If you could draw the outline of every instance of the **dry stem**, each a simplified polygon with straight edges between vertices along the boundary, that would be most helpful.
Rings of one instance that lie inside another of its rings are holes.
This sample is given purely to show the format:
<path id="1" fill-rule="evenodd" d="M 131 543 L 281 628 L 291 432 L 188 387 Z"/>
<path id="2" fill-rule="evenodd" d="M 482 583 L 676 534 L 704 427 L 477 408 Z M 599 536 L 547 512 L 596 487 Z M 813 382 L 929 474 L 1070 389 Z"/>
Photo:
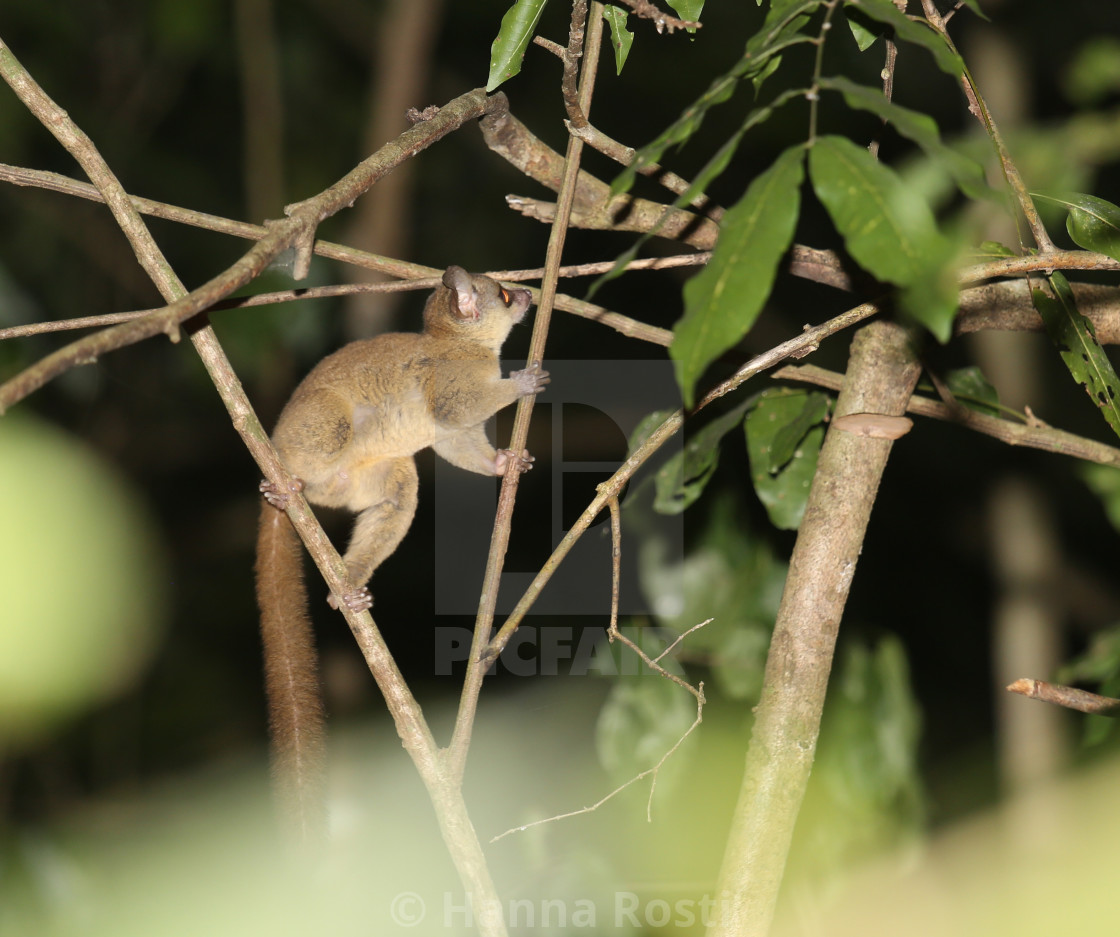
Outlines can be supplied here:
<path id="1" fill-rule="evenodd" d="M 503 479 L 475 626 L 467 672 L 451 741 L 445 753 L 449 776 L 459 781 L 463 777 L 482 682 L 488 667 L 485 658 L 496 607 L 499 583 L 509 540 L 512 513 L 519 479 L 519 472 L 506 473 Z M 544 273 L 528 355 L 528 363 L 541 364 L 558 281 L 558 272 L 579 170 L 582 142 L 573 136 L 569 141 L 563 177 L 560 186 L 556 221 L 550 233 Z M 592 2 L 590 21 L 585 0 L 577 0 L 573 5 L 568 56 L 574 60 L 582 57 L 583 65 L 578 92 L 578 108 L 584 114 L 589 113 L 600 52 L 603 22 L 601 2 Z M 529 422 L 535 398 L 531 396 L 520 399 L 515 416 L 510 447 L 517 453 L 525 448 Z M 585 28 L 587 48 L 584 50 Z"/>

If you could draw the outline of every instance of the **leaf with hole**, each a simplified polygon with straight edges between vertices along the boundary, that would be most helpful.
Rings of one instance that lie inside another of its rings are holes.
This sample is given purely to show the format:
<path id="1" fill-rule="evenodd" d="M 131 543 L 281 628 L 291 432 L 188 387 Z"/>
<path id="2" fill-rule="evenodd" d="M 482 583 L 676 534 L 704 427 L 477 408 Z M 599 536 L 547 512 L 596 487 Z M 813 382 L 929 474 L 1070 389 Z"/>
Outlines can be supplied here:
<path id="1" fill-rule="evenodd" d="M 1079 313 L 1074 295 L 1064 275 L 1056 271 L 1049 276 L 1049 290 L 1032 289 L 1032 300 L 1044 323 L 1045 329 L 1074 379 L 1085 389 L 1115 433 L 1120 437 L 1120 401 L 1116 400 L 1120 382 L 1110 361 L 1096 337 L 1092 323 Z"/>
<path id="2" fill-rule="evenodd" d="M 628 10 L 617 6 L 609 5 L 604 9 L 604 18 L 609 26 L 611 37 L 611 46 L 613 50 L 616 66 L 616 73 L 620 74 L 630 51 L 634 37 L 634 33 L 626 28 L 628 14 Z"/>
<path id="3" fill-rule="evenodd" d="M 516 0 L 503 17 L 499 32 L 492 45 L 488 79 L 486 87 L 487 92 L 491 92 L 520 71 L 523 58 L 528 45 L 532 39 L 547 0 Z"/>
<path id="4" fill-rule="evenodd" d="M 686 404 L 692 406 L 696 380 L 714 359 L 737 343 L 752 326 L 770 293 L 780 260 L 791 243 L 799 211 L 801 182 L 803 178 L 803 148 L 799 145 L 786 150 L 772 166 L 753 180 L 743 198 L 726 212 L 712 257 L 703 270 L 687 282 L 684 289 L 685 312 L 674 328 L 674 338 L 669 350 Z"/>

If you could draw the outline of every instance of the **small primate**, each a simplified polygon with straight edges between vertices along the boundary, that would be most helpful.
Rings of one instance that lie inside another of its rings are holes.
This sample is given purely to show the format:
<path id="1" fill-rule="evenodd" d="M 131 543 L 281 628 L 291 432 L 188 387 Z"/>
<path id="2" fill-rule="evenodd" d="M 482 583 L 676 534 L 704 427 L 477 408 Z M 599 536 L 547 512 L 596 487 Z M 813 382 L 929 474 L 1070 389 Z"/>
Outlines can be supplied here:
<path id="1" fill-rule="evenodd" d="M 372 606 L 367 580 L 405 537 L 416 510 L 418 481 L 414 453 L 429 446 L 449 463 L 480 474 L 498 476 L 531 468 L 532 456 L 494 449 L 485 435 L 485 420 L 522 397 L 540 393 L 550 379 L 537 363 L 502 378 L 498 351 L 514 325 L 522 320 L 531 300 L 529 290 L 505 288 L 495 281 L 451 265 L 425 306 L 423 332 L 386 334 L 348 344 L 319 363 L 297 387 L 279 417 L 272 440 L 295 485 L 312 504 L 347 509 L 358 514 L 345 559 L 349 588 L 345 594 L 328 596 L 329 604 L 359 611 Z M 264 480 L 256 568 L 275 775 L 282 804 L 304 836 L 311 836 L 323 822 L 324 725 L 317 664 L 303 579 L 301 544 L 284 510 L 290 496 Z"/>

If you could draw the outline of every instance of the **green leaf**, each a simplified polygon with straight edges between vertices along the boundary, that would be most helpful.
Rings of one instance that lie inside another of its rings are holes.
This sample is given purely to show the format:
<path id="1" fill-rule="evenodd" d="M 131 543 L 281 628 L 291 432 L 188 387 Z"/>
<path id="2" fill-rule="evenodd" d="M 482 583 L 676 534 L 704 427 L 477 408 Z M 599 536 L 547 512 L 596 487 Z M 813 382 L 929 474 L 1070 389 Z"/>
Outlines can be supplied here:
<path id="1" fill-rule="evenodd" d="M 904 287 L 900 295 L 901 307 L 942 341 L 947 341 L 957 309 L 957 289 L 952 263 L 954 246 L 939 233 L 928 203 L 904 184 L 895 172 L 846 138 L 831 136 L 819 138 L 810 152 L 809 170 L 814 190 L 843 238 L 848 251 L 857 262 L 877 278 Z"/>
<path id="2" fill-rule="evenodd" d="M 931 211 L 921 200 L 912 198 L 894 171 L 877 160 L 865 149 L 844 138 L 829 136 L 818 139 L 810 152 L 809 170 L 814 190 L 843 238 L 848 250 L 858 263 L 881 280 L 904 286 L 916 281 L 925 261 L 929 246 L 939 239 Z"/>
<path id="3" fill-rule="evenodd" d="M 997 391 L 986 379 L 978 366 L 970 366 L 949 371 L 945 377 L 946 385 L 956 399 L 969 408 L 993 416 L 1000 416 L 1002 412 Z"/>
<path id="4" fill-rule="evenodd" d="M 499 32 L 492 45 L 488 79 L 486 87 L 487 92 L 492 92 L 504 82 L 518 73 L 526 50 L 533 36 L 547 0 L 516 0 L 503 17 Z"/>
<path id="5" fill-rule="evenodd" d="M 699 497 L 718 464 L 720 443 L 724 435 L 739 423 L 745 409 L 754 402 L 749 400 L 710 422 L 687 440 L 682 450 L 666 461 L 655 477 L 656 493 L 653 507 L 660 513 L 673 514 L 682 512 Z"/>
<path id="6" fill-rule="evenodd" d="M 980 245 L 978 249 L 969 255 L 976 262 L 982 262 L 986 260 L 1005 258 L 1017 256 L 1017 253 L 1009 247 L 995 240 L 985 240 Z"/>
<path id="7" fill-rule="evenodd" d="M 689 548 L 683 557 L 664 540 L 659 543 L 644 540 L 638 555 L 641 588 L 661 627 L 679 634 L 710 617 L 709 624 L 687 636 L 684 653 L 699 654 L 711 661 L 712 671 L 721 691 L 735 699 L 756 701 L 762 682 L 765 659 L 787 572 L 787 564 L 777 557 L 766 536 L 755 535 L 744 518 L 746 513 L 735 490 L 714 490 L 705 507 L 704 522 L 690 537 Z"/>
<path id="8" fill-rule="evenodd" d="M 1101 499 L 1107 519 L 1120 532 L 1120 468 L 1115 466 L 1087 463 L 1083 463 L 1080 468 L 1081 477 L 1092 491 Z M 1064 678 L 1060 678 L 1065 682 L 1070 682 Z"/>
<path id="9" fill-rule="evenodd" d="M 894 31 L 896 39 L 922 46 L 931 53 L 939 69 L 955 78 L 959 78 L 964 72 L 964 63 L 960 56 L 953 52 L 945 40 L 924 23 L 911 20 L 889 0 L 848 0 L 851 4 L 857 7 L 868 16 L 891 27 Z"/>
<path id="10" fill-rule="evenodd" d="M 679 18 L 689 21 L 698 22 L 706 0 L 668 0 L 668 5 L 675 11 Z"/>
<path id="11" fill-rule="evenodd" d="M 770 404 L 775 402 L 774 396 L 768 397 L 765 393 L 750 415 L 755 416 L 763 406 L 769 411 L 769 426 L 765 434 L 768 439 L 769 457 L 768 471 L 771 475 L 776 474 L 798 455 L 798 450 L 810 430 L 826 421 L 830 408 L 830 397 L 826 394 L 817 392 L 791 391 L 787 393 L 792 402 L 800 403 L 800 408 L 789 421 L 783 421 L 777 407 L 771 409 Z M 750 421 L 748 417 L 748 432 Z"/>
<path id="12" fill-rule="evenodd" d="M 1099 36 L 1084 44 L 1076 53 L 1065 74 L 1062 86 L 1071 101 L 1083 107 L 1095 104 L 1120 88 L 1120 39 L 1115 36 Z"/>
<path id="13" fill-rule="evenodd" d="M 675 363 L 677 378 L 687 405 L 692 406 L 695 383 L 705 368 L 717 357 L 740 340 L 752 326 L 771 291 L 779 261 L 791 243 L 799 211 L 799 190 L 803 177 L 803 148 L 797 145 L 783 152 L 771 167 L 754 179 L 743 198 L 728 210 L 721 223 L 721 231 L 711 259 L 704 269 L 686 283 L 684 290 L 685 312 L 674 328 L 674 339 L 668 352 Z"/>
<path id="14" fill-rule="evenodd" d="M 847 5 L 844 9 L 844 14 L 859 51 L 864 52 L 873 45 L 883 30 L 880 26 L 856 8 Z"/>
<path id="15" fill-rule="evenodd" d="M 826 394 L 798 389 L 772 388 L 763 393 L 745 421 L 745 427 L 752 479 L 757 494 L 774 525 L 780 529 L 796 529 L 801 522 L 824 436 L 823 423 L 831 402 Z"/>
<path id="16" fill-rule="evenodd" d="M 1110 202 L 1089 194 L 1075 193 L 1064 198 L 1032 193 L 1036 197 L 1065 206 L 1068 210 L 1067 230 L 1075 243 L 1082 248 L 1104 254 L 1116 260 L 1120 260 L 1120 208 Z"/>
<path id="17" fill-rule="evenodd" d="M 849 107 L 872 112 L 889 123 L 901 134 L 920 146 L 927 155 L 948 173 L 963 193 L 974 199 L 982 200 L 994 197 L 994 191 L 987 185 L 983 168 L 975 161 L 943 143 L 936 122 L 927 115 L 898 105 L 887 99 L 879 89 L 855 83 L 844 76 L 820 78 L 820 87 L 841 93 Z"/>
<path id="18" fill-rule="evenodd" d="M 604 11 L 604 17 L 608 24 L 611 35 L 611 45 L 613 49 L 616 65 L 616 73 L 620 74 L 630 51 L 634 37 L 634 33 L 626 28 L 628 10 L 615 6 L 607 6 Z"/>
<path id="19" fill-rule="evenodd" d="M 640 170 L 646 166 L 660 162 L 664 154 L 670 147 L 682 145 L 698 130 L 710 109 L 729 100 L 741 79 L 755 79 L 768 69 L 773 57 L 789 46 L 812 41 L 813 37 L 803 35 L 798 31 L 808 20 L 808 14 L 821 5 L 825 0 L 782 0 L 773 4 L 761 28 L 748 42 L 743 56 L 729 71 L 713 80 L 706 91 L 683 111 L 678 118 L 649 143 L 638 150 L 632 162 L 612 181 L 611 194 L 615 195 L 630 190 Z"/>
<path id="20" fill-rule="evenodd" d="M 1111 363 L 1097 339 L 1091 322 L 1078 312 L 1074 295 L 1064 275 L 1056 271 L 1048 277 L 1051 293 L 1041 289 L 1032 289 L 1032 300 L 1043 321 L 1047 332 L 1074 379 L 1085 389 L 1115 433 L 1120 437 L 1120 401 L 1116 400 L 1120 382 Z"/>

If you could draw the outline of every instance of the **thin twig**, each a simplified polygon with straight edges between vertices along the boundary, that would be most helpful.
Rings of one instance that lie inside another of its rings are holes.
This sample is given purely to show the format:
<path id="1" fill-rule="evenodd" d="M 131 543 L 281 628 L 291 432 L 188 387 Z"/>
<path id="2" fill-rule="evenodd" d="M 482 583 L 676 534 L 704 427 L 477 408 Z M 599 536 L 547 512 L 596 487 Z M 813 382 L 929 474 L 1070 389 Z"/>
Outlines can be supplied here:
<path id="1" fill-rule="evenodd" d="M 665 29 L 671 34 L 677 29 L 698 29 L 703 25 L 699 22 L 680 19 L 664 13 L 648 0 L 618 0 L 624 5 L 630 8 L 638 17 L 652 20 L 659 35 Z"/>
<path id="2" fill-rule="evenodd" d="M 1120 716 L 1120 699 L 1109 697 L 1072 687 L 1028 678 L 1020 678 L 1006 687 L 1008 691 L 1085 713 L 1115 718 Z"/>
<path id="3" fill-rule="evenodd" d="M 489 843 L 493 843 L 515 833 L 525 831 L 534 827 L 590 813 L 595 811 L 626 789 L 647 777 L 653 776 L 654 780 L 647 803 L 647 820 L 651 820 L 651 805 L 657 774 L 665 763 L 680 747 L 691 734 L 702 722 L 701 712 L 703 704 L 703 686 L 701 682 L 699 692 L 696 717 L 691 725 L 669 750 L 665 752 L 656 764 L 631 778 L 593 804 L 579 809 L 534 821 L 507 830 L 491 839 Z"/>
<path id="4" fill-rule="evenodd" d="M 885 40 L 885 60 L 883 69 L 881 73 L 883 97 L 888 101 L 893 100 L 893 89 L 897 57 L 897 46 L 892 38 L 888 37 Z M 881 142 L 882 135 L 888 123 L 885 117 L 881 121 L 880 129 L 869 145 L 869 153 L 877 158 Z"/>
<path id="5" fill-rule="evenodd" d="M 512 828 L 493 838 L 494 842 L 515 832 L 521 832 L 533 827 L 595 811 L 619 793 L 645 777 L 652 777 L 647 803 L 647 822 L 652 820 L 652 804 L 659 772 L 669 757 L 677 751 L 687 738 L 701 723 L 705 699 L 702 682 L 695 687 L 660 666 L 659 661 L 686 636 L 708 623 L 704 622 L 691 628 L 657 656 L 652 659 L 634 642 L 617 629 L 621 556 L 621 530 L 620 511 L 617 495 L 608 493 L 607 503 L 610 509 L 612 542 L 612 600 L 608 636 L 611 643 L 617 640 L 632 650 L 650 670 L 678 684 L 690 692 L 697 701 L 696 716 L 692 724 L 656 764 L 634 776 L 592 805 Z"/>
<path id="6" fill-rule="evenodd" d="M 268 223 L 268 233 L 234 264 L 196 290 L 177 298 L 159 312 L 90 335 L 53 352 L 0 386 L 0 413 L 47 382 L 75 365 L 89 363 L 108 352 L 165 332 L 177 340 L 179 325 L 253 279 L 285 249 L 296 247 L 294 274 L 298 280 L 309 264 L 315 230 L 322 220 L 350 204 L 378 178 L 467 121 L 481 116 L 491 106 L 481 88 L 454 99 L 432 119 L 402 133 L 321 194 L 287 208 L 288 218 Z M 0 72 L 18 92 L 26 92 L 34 86 L 6 47 L 0 41 Z M 115 215 L 125 217 L 134 209 L 122 188 L 109 204 Z M 144 261 L 153 277 L 166 277 L 154 255 L 148 254 Z M 45 113 L 43 119 L 61 127 L 66 114 L 50 102 L 58 113 Z M 131 222 L 125 229 L 130 238 L 137 236 Z"/>
<path id="7" fill-rule="evenodd" d="M 488 664 L 484 661 L 494 618 L 499 584 L 509 540 L 512 515 L 520 473 L 510 471 L 503 478 L 475 625 L 469 662 L 451 741 L 444 753 L 449 777 L 461 781 L 465 768 L 479 696 Z M 579 164 L 583 143 L 574 137 L 570 137 L 559 191 L 556 216 L 548 243 L 544 273 L 528 355 L 529 364 L 541 364 L 558 282 L 558 272 L 579 172 Z M 589 113 L 601 47 L 603 20 L 603 4 L 593 1 L 589 20 L 586 0 L 577 0 L 573 5 L 568 53 L 574 58 L 582 57 L 582 70 L 577 103 L 583 115 Z M 535 397 L 531 395 L 520 399 L 515 414 L 510 446 L 516 453 L 524 450 Z"/>
<path id="8" fill-rule="evenodd" d="M 1101 464 L 1120 466 L 1120 449 L 1055 428 L 1034 423 L 1016 423 L 971 410 L 960 404 L 953 406 L 918 395 L 912 395 L 907 405 L 907 412 L 955 423 L 1014 446 L 1022 446 L 1073 457 Z M 843 375 L 811 365 L 785 367 L 772 374 L 775 379 L 802 381 L 838 391 L 843 384 Z"/>
<path id="9" fill-rule="evenodd" d="M 598 151 L 624 166 L 632 165 L 637 151 L 615 140 L 590 123 L 578 127 L 568 123 L 568 131 Z M 688 191 L 692 184 L 685 179 L 654 162 L 642 164 L 636 172 L 657 182 L 674 194 L 679 196 Z M 699 194 L 688 205 L 703 212 L 708 218 L 718 222 L 724 214 L 724 208 L 713 204 L 707 195 Z"/>

